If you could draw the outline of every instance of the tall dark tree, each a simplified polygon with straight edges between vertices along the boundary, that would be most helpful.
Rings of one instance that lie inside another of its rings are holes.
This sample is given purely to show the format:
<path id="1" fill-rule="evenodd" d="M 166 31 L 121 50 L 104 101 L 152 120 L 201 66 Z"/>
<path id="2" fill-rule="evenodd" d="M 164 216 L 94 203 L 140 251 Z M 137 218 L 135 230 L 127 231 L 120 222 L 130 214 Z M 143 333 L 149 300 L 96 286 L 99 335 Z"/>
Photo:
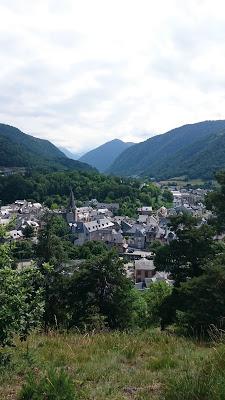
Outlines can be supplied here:
<path id="1" fill-rule="evenodd" d="M 201 275 L 205 264 L 215 256 L 218 246 L 213 239 L 215 232 L 213 227 L 206 224 L 202 225 L 198 225 L 198 221 L 194 218 L 187 215 L 171 218 L 171 229 L 176 233 L 176 238 L 168 244 L 167 244 L 156 249 L 156 253 L 155 264 L 157 269 L 170 272 L 177 286 L 188 278 Z"/>
<path id="2" fill-rule="evenodd" d="M 187 282 L 182 284 L 178 291 L 178 297 L 177 308 L 181 313 L 181 318 L 180 323 L 190 331 L 191 330 L 198 334 L 209 333 L 210 328 L 214 327 L 224 329 L 225 325 L 225 254 L 217 257 L 214 261 L 210 263 L 206 269 L 204 274 L 198 277 L 194 278 Z"/>
<path id="3" fill-rule="evenodd" d="M 217 182 L 219 185 L 216 190 L 213 191 L 209 193 L 206 197 L 206 205 L 208 209 L 212 211 L 213 214 L 211 222 L 215 225 L 218 233 L 224 232 L 225 230 L 225 171 L 222 171 L 216 174 L 216 178 Z"/>
<path id="4" fill-rule="evenodd" d="M 25 238 L 30 238 L 34 236 L 34 228 L 32 226 L 29 225 L 25 226 L 22 230 L 22 232 Z"/>
<path id="5" fill-rule="evenodd" d="M 69 302 L 69 307 L 71 311 L 71 326 L 80 326 L 87 323 L 97 316 L 102 317 L 104 321 L 109 328 L 124 328 L 128 327 L 131 320 L 132 310 L 132 283 L 126 276 L 122 262 L 115 253 L 111 251 L 101 257 L 91 260 L 85 264 L 73 278 L 70 283 L 67 294 Z"/>
<path id="6" fill-rule="evenodd" d="M 49 214 L 46 214 L 44 221 L 44 225 L 39 235 L 39 239 L 37 247 L 37 255 L 41 263 L 48 262 L 56 267 L 61 266 L 63 262 L 67 260 L 67 253 L 65 249 L 63 239 L 63 235 L 67 233 L 68 235 L 68 228 L 65 222 L 62 217 Z"/>
<path id="7" fill-rule="evenodd" d="M 166 189 L 163 191 L 162 198 L 166 203 L 172 203 L 173 201 L 173 195 L 171 191 L 167 189 Z"/>

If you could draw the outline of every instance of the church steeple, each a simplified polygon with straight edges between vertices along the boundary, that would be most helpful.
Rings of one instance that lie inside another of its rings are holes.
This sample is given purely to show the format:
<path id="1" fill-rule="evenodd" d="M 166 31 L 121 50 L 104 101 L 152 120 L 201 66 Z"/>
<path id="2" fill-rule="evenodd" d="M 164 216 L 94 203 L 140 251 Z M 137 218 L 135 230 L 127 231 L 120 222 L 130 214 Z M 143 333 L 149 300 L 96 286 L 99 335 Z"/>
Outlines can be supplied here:
<path id="1" fill-rule="evenodd" d="M 77 222 L 77 208 L 76 206 L 74 194 L 72 188 L 70 188 L 70 194 L 68 206 L 67 211 L 70 215 L 71 213 L 73 217 L 73 222 Z"/>

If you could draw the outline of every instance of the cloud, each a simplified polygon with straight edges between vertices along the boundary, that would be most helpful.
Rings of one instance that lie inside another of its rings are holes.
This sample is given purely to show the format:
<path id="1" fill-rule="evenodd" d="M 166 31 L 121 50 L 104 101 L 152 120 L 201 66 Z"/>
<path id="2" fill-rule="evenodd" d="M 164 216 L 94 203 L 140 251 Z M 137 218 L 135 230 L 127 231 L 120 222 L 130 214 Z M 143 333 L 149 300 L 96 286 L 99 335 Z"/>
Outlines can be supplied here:
<path id="1" fill-rule="evenodd" d="M 116 137 L 126 140 L 140 141 L 155 134 L 161 133 L 180 125 L 207 119 L 225 118 L 224 74 L 225 62 L 224 44 L 225 28 L 225 7 L 222 0 L 157 0 L 81 0 L 41 0 L 37 1 L 17 0 L 0 0 L 1 23 L 0 28 L 0 121 L 16 126 L 28 133 L 52 140 L 55 144 L 63 146 L 75 151 L 84 151 Z"/>

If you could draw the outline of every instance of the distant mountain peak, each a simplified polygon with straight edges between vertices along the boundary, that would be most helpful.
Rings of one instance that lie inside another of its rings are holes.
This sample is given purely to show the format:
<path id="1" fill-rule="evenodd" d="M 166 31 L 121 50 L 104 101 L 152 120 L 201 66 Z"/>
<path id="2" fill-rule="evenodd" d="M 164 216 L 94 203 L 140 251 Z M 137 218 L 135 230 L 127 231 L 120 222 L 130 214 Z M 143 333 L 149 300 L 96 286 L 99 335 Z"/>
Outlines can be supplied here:
<path id="1" fill-rule="evenodd" d="M 74 160 L 78 160 L 81 156 L 81 154 L 71 151 L 68 149 L 64 147 L 61 146 L 57 148 L 61 149 L 59 150 L 62 152 L 69 158 Z"/>
<path id="2" fill-rule="evenodd" d="M 116 138 L 103 144 L 92 150 L 91 150 L 82 156 L 79 160 L 83 162 L 85 162 L 92 166 L 96 168 L 101 172 L 103 172 L 107 171 L 110 166 L 121 153 L 126 149 L 133 145 L 133 143 L 126 143 L 121 140 Z"/>

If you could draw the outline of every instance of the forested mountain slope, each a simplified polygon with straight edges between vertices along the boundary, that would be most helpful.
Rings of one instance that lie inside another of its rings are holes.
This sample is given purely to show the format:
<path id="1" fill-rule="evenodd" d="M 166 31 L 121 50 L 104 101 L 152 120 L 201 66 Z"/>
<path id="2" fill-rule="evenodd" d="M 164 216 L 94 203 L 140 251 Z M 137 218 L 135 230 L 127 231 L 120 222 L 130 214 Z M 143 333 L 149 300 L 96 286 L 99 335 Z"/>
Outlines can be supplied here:
<path id="1" fill-rule="evenodd" d="M 0 124 L 0 167 L 23 167 L 31 169 L 35 168 L 55 170 L 72 169 L 76 169 L 91 170 L 92 168 L 86 164 L 69 159 L 55 146 L 51 142 L 28 135 L 16 128 L 5 124 Z"/>
<path id="2" fill-rule="evenodd" d="M 115 139 L 102 145 L 94 149 L 83 155 L 80 159 L 80 161 L 83 161 L 96 168 L 101 172 L 105 172 L 119 155 L 126 149 L 132 146 L 134 144 L 132 143 L 126 143 L 118 139 Z"/>
<path id="3" fill-rule="evenodd" d="M 115 161 L 109 169 L 109 173 L 131 176 L 135 175 L 153 177 L 160 179 L 184 175 L 191 178 L 199 177 L 207 179 L 213 177 L 215 171 L 225 167 L 225 120 L 220 120 L 216 121 L 206 121 L 194 124 L 185 125 L 161 135 L 155 136 L 124 151 Z"/>

